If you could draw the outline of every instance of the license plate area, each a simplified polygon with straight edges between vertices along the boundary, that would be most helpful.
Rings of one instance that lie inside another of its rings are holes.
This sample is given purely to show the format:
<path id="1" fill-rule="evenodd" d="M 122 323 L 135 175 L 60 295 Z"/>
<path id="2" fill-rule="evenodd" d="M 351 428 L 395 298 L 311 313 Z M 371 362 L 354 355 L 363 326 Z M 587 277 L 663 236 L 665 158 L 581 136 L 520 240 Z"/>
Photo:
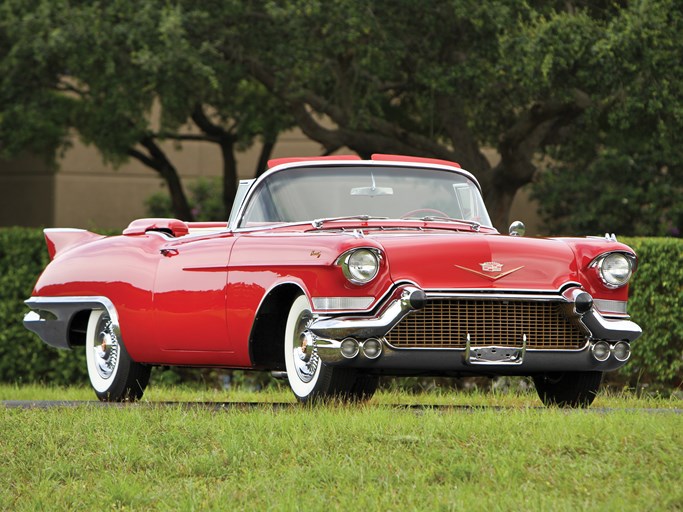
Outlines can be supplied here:
<path id="1" fill-rule="evenodd" d="M 469 333 L 467 336 L 466 348 L 464 356 L 465 363 L 472 365 L 518 365 L 522 364 L 525 356 L 527 341 L 525 334 L 519 347 L 502 346 L 472 346 Z"/>

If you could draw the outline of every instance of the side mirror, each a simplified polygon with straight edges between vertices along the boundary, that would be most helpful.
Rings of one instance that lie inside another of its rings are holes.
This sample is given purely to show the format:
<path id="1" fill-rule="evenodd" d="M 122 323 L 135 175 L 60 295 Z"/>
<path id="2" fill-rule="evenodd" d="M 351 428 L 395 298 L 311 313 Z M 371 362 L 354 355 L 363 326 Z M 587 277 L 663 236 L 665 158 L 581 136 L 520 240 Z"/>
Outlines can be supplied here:
<path id="1" fill-rule="evenodd" d="M 524 236 L 526 231 L 526 229 L 524 223 L 520 221 L 515 221 L 510 225 L 509 230 L 509 235 L 512 236 Z"/>

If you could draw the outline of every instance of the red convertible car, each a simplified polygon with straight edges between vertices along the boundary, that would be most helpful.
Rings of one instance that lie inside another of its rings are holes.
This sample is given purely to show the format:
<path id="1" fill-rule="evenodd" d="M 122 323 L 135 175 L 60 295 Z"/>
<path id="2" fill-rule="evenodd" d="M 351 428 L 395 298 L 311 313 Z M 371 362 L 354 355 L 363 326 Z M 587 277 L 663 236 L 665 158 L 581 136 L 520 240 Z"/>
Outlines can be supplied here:
<path id="1" fill-rule="evenodd" d="M 156 218 L 134 220 L 119 236 L 106 237 L 79 229 L 45 229 L 51 261 L 36 284 L 24 323 L 48 344 L 58 348 L 85 347 L 89 380 L 101 400 L 133 400 L 142 396 L 154 364 L 271 370 L 284 374 L 300 402 L 326 398 L 357 399 L 372 396 L 380 375 L 531 375 L 543 403 L 584 407 L 592 402 L 604 372 L 620 368 L 630 358 L 630 345 L 642 332 L 627 314 L 628 283 L 638 263 L 634 252 L 611 236 L 596 238 L 523 238 L 523 225 L 515 222 L 505 236 L 492 227 L 477 180 L 456 163 L 431 159 L 375 154 L 370 161 L 346 156 L 271 160 L 269 170 L 256 180 L 242 181 L 228 222 L 202 223 Z"/>

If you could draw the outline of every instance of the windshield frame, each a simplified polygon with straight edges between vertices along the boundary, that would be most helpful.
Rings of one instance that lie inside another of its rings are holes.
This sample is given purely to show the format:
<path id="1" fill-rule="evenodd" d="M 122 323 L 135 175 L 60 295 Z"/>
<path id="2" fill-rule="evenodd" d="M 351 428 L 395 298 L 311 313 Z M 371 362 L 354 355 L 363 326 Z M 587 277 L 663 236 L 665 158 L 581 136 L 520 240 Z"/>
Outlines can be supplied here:
<path id="1" fill-rule="evenodd" d="M 470 172 L 457 167 L 439 164 L 423 164 L 416 162 L 361 160 L 350 161 L 346 160 L 322 160 L 318 161 L 311 161 L 291 162 L 279 165 L 267 171 L 251 183 L 248 191 L 243 197 L 235 215 L 231 216 L 230 231 L 245 232 L 285 227 L 289 225 L 302 225 L 314 220 L 275 223 L 262 226 L 241 226 L 242 222 L 250 204 L 260 189 L 269 179 L 274 174 L 278 174 L 293 169 L 308 168 L 317 169 L 331 167 L 373 167 L 394 168 L 399 167 L 429 170 L 445 171 L 463 176 L 475 185 L 481 197 L 481 206 L 486 210 L 486 205 L 484 204 L 481 186 L 476 178 Z M 492 225 L 481 224 L 482 227 L 495 229 Z M 389 219 L 393 221 L 403 220 L 407 221 L 416 219 L 400 219 Z M 487 212 L 490 221 L 490 216 Z"/>

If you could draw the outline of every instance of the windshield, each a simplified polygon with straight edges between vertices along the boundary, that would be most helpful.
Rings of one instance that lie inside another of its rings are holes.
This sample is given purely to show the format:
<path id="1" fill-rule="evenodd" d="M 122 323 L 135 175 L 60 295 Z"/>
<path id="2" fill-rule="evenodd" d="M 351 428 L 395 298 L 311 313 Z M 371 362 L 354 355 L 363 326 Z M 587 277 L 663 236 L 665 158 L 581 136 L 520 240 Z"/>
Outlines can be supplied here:
<path id="1" fill-rule="evenodd" d="M 404 218 L 447 217 L 477 222 L 485 226 L 491 226 L 489 218 L 477 186 L 465 176 L 452 171 L 418 168 L 382 166 L 329 166 L 318 168 L 305 167 L 288 169 L 272 174 L 259 184 L 244 213 L 240 227 L 251 227 L 274 223 L 296 222 L 324 218 L 364 215 L 373 217 Z"/>

